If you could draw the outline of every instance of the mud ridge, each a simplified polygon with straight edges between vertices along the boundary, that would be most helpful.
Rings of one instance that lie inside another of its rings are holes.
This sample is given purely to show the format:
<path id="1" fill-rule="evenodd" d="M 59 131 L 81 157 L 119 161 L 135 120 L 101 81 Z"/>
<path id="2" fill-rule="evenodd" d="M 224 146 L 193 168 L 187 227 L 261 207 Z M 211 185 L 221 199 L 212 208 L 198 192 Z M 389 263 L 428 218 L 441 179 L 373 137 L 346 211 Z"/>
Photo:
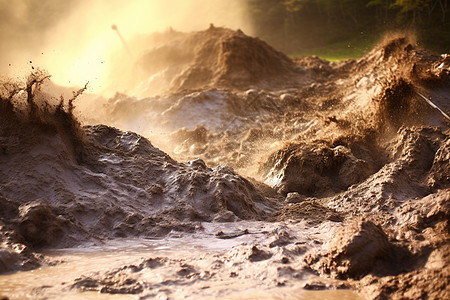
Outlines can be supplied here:
<path id="1" fill-rule="evenodd" d="M 242 288 L 276 292 L 301 286 L 304 290 L 353 289 L 368 299 L 444 299 L 449 297 L 450 134 L 448 121 L 417 94 L 422 94 L 446 112 L 450 112 L 450 63 L 448 54 L 437 55 L 419 47 L 409 37 L 395 36 L 387 39 L 362 58 L 333 63 L 310 57 L 292 60 L 260 40 L 236 31 L 211 26 L 208 30 L 190 33 L 166 32 L 137 61 L 144 74 L 129 95 L 120 92 L 110 99 L 85 100 L 78 94 L 68 101 L 56 98 L 39 89 L 48 79 L 45 74 L 36 74 L 24 83 L 5 82 L 1 85 L 0 120 L 0 235 L 0 273 L 36 268 L 45 263 L 41 250 L 103 244 L 122 238 L 169 239 L 174 236 L 200 241 L 232 243 L 230 247 L 218 250 L 189 248 L 180 256 L 170 254 L 147 257 L 63 283 L 64 289 L 101 292 L 107 294 L 135 294 L 141 297 L 226 297 L 231 295 L 224 285 L 245 282 Z M 162 272 L 162 279 L 149 276 L 155 268 Z M 74 115 L 81 111 L 85 117 L 78 120 Z"/>

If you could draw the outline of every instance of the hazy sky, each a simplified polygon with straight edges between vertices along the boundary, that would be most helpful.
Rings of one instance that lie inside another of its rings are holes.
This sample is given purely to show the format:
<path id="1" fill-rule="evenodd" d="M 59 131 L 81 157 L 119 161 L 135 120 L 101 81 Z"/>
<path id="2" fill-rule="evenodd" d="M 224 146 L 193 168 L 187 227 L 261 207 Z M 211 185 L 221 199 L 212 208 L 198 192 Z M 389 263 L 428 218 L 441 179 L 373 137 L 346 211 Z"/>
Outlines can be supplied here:
<path id="1" fill-rule="evenodd" d="M 240 28 L 249 34 L 250 30 L 245 15 L 245 0 L 63 0 L 0 0 L 0 73 L 4 75 L 15 76 L 29 72 L 32 65 L 48 70 L 55 82 L 62 85 L 81 85 L 88 80 L 92 90 L 102 89 L 105 75 L 114 62 L 110 61 L 111 54 L 116 51 L 122 51 L 123 47 L 116 33 L 110 28 L 113 24 L 117 25 L 125 39 L 130 39 L 137 34 L 147 34 L 157 31 L 162 31 L 170 26 L 179 31 L 205 30 L 211 22 L 218 26 L 225 26 L 235 29 Z"/>

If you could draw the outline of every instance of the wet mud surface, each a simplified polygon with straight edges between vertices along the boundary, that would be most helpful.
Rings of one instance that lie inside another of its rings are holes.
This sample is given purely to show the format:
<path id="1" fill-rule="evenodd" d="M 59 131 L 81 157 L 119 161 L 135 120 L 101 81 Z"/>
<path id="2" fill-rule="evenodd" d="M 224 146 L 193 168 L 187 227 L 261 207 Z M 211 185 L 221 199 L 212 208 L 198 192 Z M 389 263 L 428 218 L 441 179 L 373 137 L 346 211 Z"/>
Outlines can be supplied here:
<path id="1" fill-rule="evenodd" d="M 35 289 L 29 293 L 23 291 L 17 295 L 30 299 L 44 295 L 51 298 L 57 295 L 68 297 L 86 296 L 100 299 L 110 296 L 134 299 L 180 298 L 188 297 L 204 299 L 218 298 L 237 299 L 250 299 L 256 296 L 266 298 L 319 299 L 326 297 L 333 299 L 362 299 L 359 295 L 350 289 L 348 285 L 336 280 L 322 280 L 311 272 L 300 268 L 292 262 L 296 257 L 330 236 L 334 229 L 327 223 L 320 226 L 311 227 L 303 223 L 297 223 L 289 228 L 283 224 L 251 221 L 242 221 L 235 223 L 204 223 L 204 231 L 190 235 L 172 234 L 162 239 L 116 239 L 99 246 L 91 245 L 87 247 L 45 251 L 48 266 L 31 272 L 18 273 L 4 276 L 0 281 L 3 286 L 12 290 L 15 278 L 22 274 L 22 286 L 34 285 Z"/>
<path id="2" fill-rule="evenodd" d="M 405 37 L 390 37 L 361 59 L 332 63 L 311 57 L 292 60 L 260 40 L 224 28 L 211 28 L 205 31 L 190 33 L 169 32 L 158 37 L 158 43 L 141 56 L 136 67 L 145 72 L 127 93 L 119 93 L 110 99 L 86 95 L 67 100 L 57 100 L 42 73 L 34 72 L 24 84 L 6 80 L 1 84 L 0 123 L 0 273 L 0 294 L 12 298 L 55 298 L 60 292 L 69 297 L 132 296 L 136 299 L 207 298 L 289 298 L 293 299 L 333 297 L 343 299 L 449 299 L 449 273 L 450 139 L 449 120 L 420 96 L 428 98 L 445 113 L 450 111 L 450 61 L 448 55 L 437 55 L 419 48 Z M 63 278 L 69 265 L 75 266 L 71 276 L 49 283 L 37 281 L 22 294 L 9 282 L 41 272 L 59 272 Z M 87 260 L 98 266 L 82 265 Z"/>

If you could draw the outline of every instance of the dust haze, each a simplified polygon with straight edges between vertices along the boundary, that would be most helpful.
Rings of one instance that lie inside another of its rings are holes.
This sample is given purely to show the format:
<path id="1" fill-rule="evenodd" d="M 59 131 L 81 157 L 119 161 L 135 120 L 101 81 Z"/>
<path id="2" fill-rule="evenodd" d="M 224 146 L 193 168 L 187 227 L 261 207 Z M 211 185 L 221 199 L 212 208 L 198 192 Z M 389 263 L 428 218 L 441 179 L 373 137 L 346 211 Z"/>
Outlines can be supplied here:
<path id="1" fill-rule="evenodd" d="M 138 56 L 143 49 L 133 46 L 130 54 L 112 27 L 116 25 L 125 41 L 129 43 L 138 36 L 171 29 L 182 31 L 193 31 L 207 28 L 210 24 L 243 30 L 247 32 L 251 31 L 245 16 L 245 1 L 201 0 L 186 1 L 174 0 L 163 1 L 155 0 L 140 0 L 134 1 L 112 0 L 85 1 L 81 0 L 58 1 L 54 0 L 36 1 L 22 0 L 14 1 L 0 0 L 0 7 L 0 38 L 1 42 L 0 71 L 4 75 L 20 78 L 35 68 L 47 70 L 52 76 L 52 81 L 59 85 L 68 86 L 82 86 L 89 81 L 89 92 L 101 93 L 117 82 L 111 82 L 109 74 L 116 70 L 122 70 L 134 63 L 134 58 Z"/>

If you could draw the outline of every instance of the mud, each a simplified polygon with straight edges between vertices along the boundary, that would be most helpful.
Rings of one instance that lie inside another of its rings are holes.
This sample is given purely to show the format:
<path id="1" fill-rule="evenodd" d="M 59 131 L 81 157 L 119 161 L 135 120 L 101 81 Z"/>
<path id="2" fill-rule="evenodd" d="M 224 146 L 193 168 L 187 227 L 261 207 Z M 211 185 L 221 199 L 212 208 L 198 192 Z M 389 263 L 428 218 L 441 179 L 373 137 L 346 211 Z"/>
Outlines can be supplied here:
<path id="1" fill-rule="evenodd" d="M 164 36 L 152 37 L 153 48 L 145 51 L 137 63 L 142 72 L 144 77 L 149 79 L 145 83 L 145 94 L 149 95 L 167 88 L 172 92 L 210 88 L 231 88 L 246 89 L 256 87 L 269 88 L 275 86 L 295 87 L 299 84 L 298 75 L 302 73 L 303 69 L 290 60 L 287 56 L 271 47 L 263 41 L 257 38 L 252 38 L 246 35 L 241 31 L 234 31 L 212 25 L 208 30 L 191 33 L 183 33 L 172 30 L 167 32 Z"/>
<path id="2" fill-rule="evenodd" d="M 450 62 L 447 55 L 436 55 L 418 47 L 406 37 L 394 36 L 381 43 L 362 59 L 331 63 L 312 57 L 291 60 L 262 41 L 227 29 L 212 27 L 206 31 L 187 33 L 169 31 L 158 36 L 158 42 L 135 62 L 141 71 L 133 88 L 110 99 L 81 95 L 82 89 L 69 100 L 54 98 L 46 74 L 34 72 L 24 84 L 5 79 L 2 83 L 0 113 L 0 233 L 2 237 L 0 252 L 0 272 L 54 269 L 65 264 L 48 253 L 49 249 L 107 249 L 109 244 L 131 239 L 171 248 L 171 253 L 153 248 L 130 257 L 117 250 L 121 262 L 82 269 L 63 282 L 33 286 L 31 297 L 54 297 L 59 293 L 90 293 L 136 295 L 142 299 L 196 297 L 250 297 L 264 291 L 264 297 L 302 298 L 307 291 L 319 298 L 326 291 L 338 296 L 341 289 L 349 289 L 348 298 L 389 299 L 449 299 L 449 224 L 450 186 L 449 121 L 417 94 L 425 95 L 445 112 L 450 112 Z M 0 276 L 0 294 L 20 299 L 14 288 L 2 288 L 1 282 L 18 273 Z M 133 249 L 133 244 L 124 243 L 123 249 Z M 216 249 L 210 245 L 226 243 Z"/>

